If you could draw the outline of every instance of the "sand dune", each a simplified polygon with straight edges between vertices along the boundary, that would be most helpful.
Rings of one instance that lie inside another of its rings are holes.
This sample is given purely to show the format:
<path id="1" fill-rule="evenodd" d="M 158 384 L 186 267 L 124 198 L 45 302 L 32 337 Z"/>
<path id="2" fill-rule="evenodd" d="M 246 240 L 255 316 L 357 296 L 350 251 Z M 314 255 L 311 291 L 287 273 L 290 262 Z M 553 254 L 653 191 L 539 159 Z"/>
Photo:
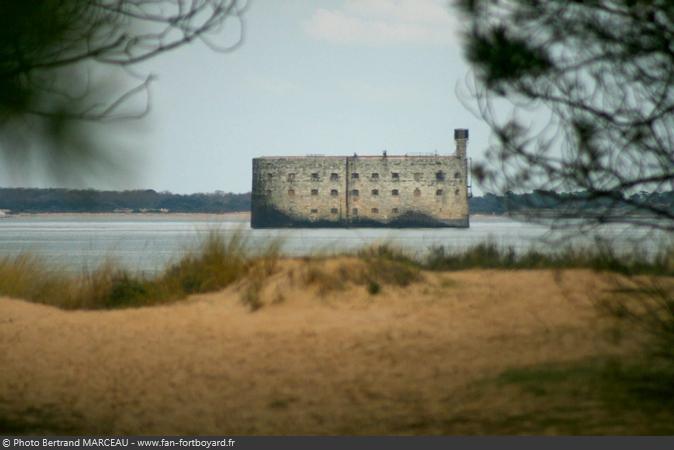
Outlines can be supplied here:
<path id="1" fill-rule="evenodd" d="M 612 351 L 602 336 L 602 324 L 592 303 L 602 289 L 602 279 L 589 271 L 471 271 L 423 274 L 424 280 L 402 289 L 385 285 L 378 295 L 369 295 L 365 287 L 352 285 L 320 295 L 318 287 L 301 281 L 308 262 L 284 260 L 283 267 L 268 279 L 261 294 L 266 306 L 252 313 L 240 301 L 246 282 L 217 293 L 195 296 L 174 305 L 113 311 L 67 311 L 5 298 L 0 301 L 0 425 L 15 431 L 156 434 L 313 434 L 448 433 L 447 420 L 464 410 L 460 395 L 467 385 L 512 366 L 576 359 Z"/>

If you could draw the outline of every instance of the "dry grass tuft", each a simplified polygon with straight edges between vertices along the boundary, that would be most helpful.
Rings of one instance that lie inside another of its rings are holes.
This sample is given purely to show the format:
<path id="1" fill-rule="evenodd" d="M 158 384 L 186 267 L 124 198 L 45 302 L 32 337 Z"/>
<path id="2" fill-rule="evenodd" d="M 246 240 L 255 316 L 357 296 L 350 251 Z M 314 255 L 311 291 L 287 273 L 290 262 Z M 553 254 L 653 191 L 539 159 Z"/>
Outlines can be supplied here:
<path id="1" fill-rule="evenodd" d="M 273 243 L 254 259 L 251 255 L 242 233 L 238 231 L 227 238 L 212 230 L 205 238 L 198 250 L 183 257 L 156 277 L 148 278 L 125 270 L 111 262 L 104 264 L 96 270 L 74 277 L 51 271 L 38 259 L 29 255 L 22 255 L 12 258 L 6 258 L 0 261 L 0 294 L 55 306 L 66 309 L 105 309 L 147 306 L 178 300 L 192 294 L 219 290 L 246 276 L 252 271 L 253 275 L 259 271 L 264 274 L 271 274 L 275 269 L 281 243 Z M 248 303 L 255 304 L 252 296 Z"/>
<path id="2" fill-rule="evenodd" d="M 360 258 L 366 263 L 367 269 L 365 275 L 366 282 L 375 282 L 385 285 L 392 285 L 400 287 L 405 287 L 422 279 L 420 264 L 406 254 L 400 249 L 387 244 L 365 248 L 359 254 Z"/>
<path id="3" fill-rule="evenodd" d="M 328 270 L 318 261 L 309 261 L 306 269 L 303 274 L 303 284 L 317 286 L 317 293 L 321 298 L 332 292 L 343 290 L 350 281 L 353 270 L 342 263 L 336 270 Z"/>
<path id="4" fill-rule="evenodd" d="M 318 286 L 318 296 L 324 296 L 332 292 L 342 290 L 350 284 L 365 287 L 369 294 L 376 295 L 386 286 L 406 287 L 412 283 L 422 280 L 420 265 L 400 251 L 388 245 L 381 245 L 366 248 L 357 253 L 357 257 L 332 268 L 327 267 L 326 261 L 318 259 L 309 261 L 304 276 L 304 284 Z"/>
<path id="5" fill-rule="evenodd" d="M 71 281 L 47 269 L 40 260 L 30 254 L 23 254 L 12 258 L 7 257 L 0 260 L 0 294 L 9 296 L 44 303 L 44 299 L 54 296 L 64 299 L 64 303 L 71 303 L 73 295 L 73 285 Z"/>
<path id="6" fill-rule="evenodd" d="M 170 267 L 156 280 L 161 284 L 168 287 L 173 291 L 188 295 L 193 293 L 206 292 L 222 289 L 246 274 L 249 265 L 247 249 L 247 243 L 241 232 L 234 233 L 227 239 L 217 232 L 210 232 L 198 250 L 194 254 L 189 254 Z"/>

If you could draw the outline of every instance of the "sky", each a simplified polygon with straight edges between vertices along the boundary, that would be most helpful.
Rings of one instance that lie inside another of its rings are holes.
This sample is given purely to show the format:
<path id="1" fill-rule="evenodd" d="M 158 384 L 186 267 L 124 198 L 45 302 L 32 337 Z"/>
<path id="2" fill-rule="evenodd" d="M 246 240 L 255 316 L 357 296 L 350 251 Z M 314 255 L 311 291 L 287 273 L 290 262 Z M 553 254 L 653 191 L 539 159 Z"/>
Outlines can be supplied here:
<path id="1" fill-rule="evenodd" d="M 133 70 L 157 77 L 151 88 L 151 112 L 145 119 L 124 129 L 115 128 L 126 148 L 121 154 L 134 165 L 133 175 L 90 178 L 83 187 L 115 189 L 151 189 L 181 193 L 224 191 L 245 193 L 251 189 L 252 158 L 259 156 L 380 154 L 384 150 L 391 154 L 438 152 L 442 154 L 454 153 L 453 128 L 470 129 L 468 151 L 473 160 L 480 160 L 488 141 L 488 127 L 468 109 L 474 102 L 466 92 L 472 76 L 462 54 L 457 14 L 445 0 L 250 0 L 244 19 L 245 39 L 242 46 L 232 53 L 217 53 L 198 43 L 168 53 Z M 39 176 L 19 177 L 0 171 L 0 185 L 47 186 L 55 182 Z M 225 40 L 239 34 L 239 23 L 226 24 Z"/>

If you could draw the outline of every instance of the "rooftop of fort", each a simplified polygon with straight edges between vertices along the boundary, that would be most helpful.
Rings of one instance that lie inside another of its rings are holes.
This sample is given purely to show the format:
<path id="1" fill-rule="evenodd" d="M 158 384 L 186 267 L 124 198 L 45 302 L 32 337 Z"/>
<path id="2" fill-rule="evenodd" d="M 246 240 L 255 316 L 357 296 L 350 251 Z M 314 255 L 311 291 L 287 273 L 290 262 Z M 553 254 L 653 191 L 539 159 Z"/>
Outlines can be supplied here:
<path id="1" fill-rule="evenodd" d="M 323 159 L 343 159 L 347 158 L 366 159 L 399 159 L 422 158 L 455 158 L 458 156 L 454 153 L 450 154 L 430 153 L 409 153 L 411 154 L 397 155 L 390 155 L 386 154 L 374 155 L 361 155 L 357 154 L 351 155 L 330 155 L 312 154 L 304 155 L 282 156 L 264 156 L 253 158 L 256 159 L 306 159 L 310 158 Z"/>
<path id="2" fill-rule="evenodd" d="M 420 158 L 426 159 L 430 158 L 445 159 L 450 159 L 454 158 L 465 157 L 465 147 L 469 136 L 468 129 L 454 129 L 454 137 L 457 143 L 457 148 L 455 152 L 450 154 L 440 153 L 436 151 L 432 152 L 412 152 L 401 155 L 389 155 L 385 149 L 381 154 L 375 155 L 360 155 L 356 153 L 349 155 L 333 155 L 315 154 L 284 156 L 262 156 L 252 159 L 259 160 L 275 160 L 280 159 L 297 160 L 314 158 L 319 159 L 368 159 L 372 160 L 377 159 L 399 159 L 397 160 Z"/>

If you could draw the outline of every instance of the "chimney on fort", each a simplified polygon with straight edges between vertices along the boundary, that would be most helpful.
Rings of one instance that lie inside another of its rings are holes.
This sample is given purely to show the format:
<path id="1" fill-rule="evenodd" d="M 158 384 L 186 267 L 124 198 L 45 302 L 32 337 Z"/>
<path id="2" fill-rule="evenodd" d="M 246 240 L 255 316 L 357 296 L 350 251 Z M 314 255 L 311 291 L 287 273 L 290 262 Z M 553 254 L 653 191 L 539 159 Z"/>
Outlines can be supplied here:
<path id="1" fill-rule="evenodd" d="M 466 159 L 466 155 L 467 143 L 469 134 L 468 129 L 454 129 L 454 137 L 456 144 L 456 156 L 462 159 Z"/>

